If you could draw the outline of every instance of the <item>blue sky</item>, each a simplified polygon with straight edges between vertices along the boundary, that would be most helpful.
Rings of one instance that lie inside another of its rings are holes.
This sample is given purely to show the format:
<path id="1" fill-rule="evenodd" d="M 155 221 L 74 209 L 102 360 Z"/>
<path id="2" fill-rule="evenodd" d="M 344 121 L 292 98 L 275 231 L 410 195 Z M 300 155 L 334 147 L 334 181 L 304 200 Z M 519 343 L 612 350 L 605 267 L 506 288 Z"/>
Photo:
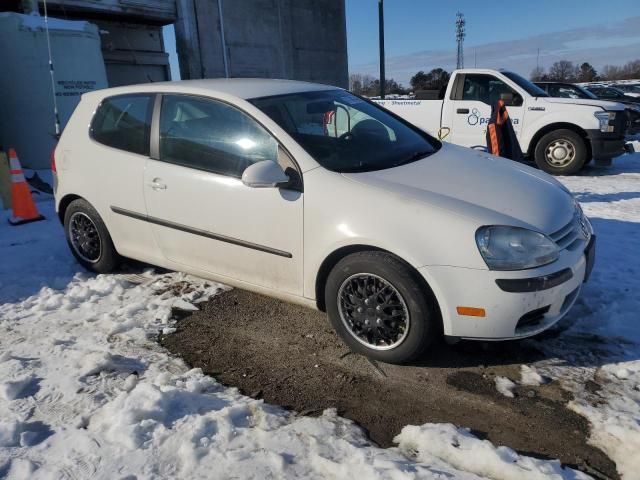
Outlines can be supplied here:
<path id="1" fill-rule="evenodd" d="M 467 47 L 583 27 L 621 20 L 640 15 L 640 0 L 539 0 L 533 1 L 511 0 L 463 0 L 439 2 L 424 0 L 385 0 L 385 49 L 388 56 L 401 55 L 424 50 L 455 49 L 454 23 L 457 10 L 464 13 L 467 24 L 467 36 L 465 42 Z M 377 0 L 346 0 L 349 63 L 355 65 L 367 63 L 377 59 L 378 26 L 377 21 L 378 13 Z"/>
<path id="2" fill-rule="evenodd" d="M 454 29 L 455 15 L 458 10 L 464 13 L 467 23 L 467 36 L 465 42 L 465 65 L 492 68 L 507 67 L 527 76 L 536 63 L 536 50 L 540 47 L 540 64 L 547 67 L 557 60 L 566 59 L 576 62 L 590 61 L 599 69 L 607 63 L 621 64 L 631 59 L 640 58 L 640 0 L 497 0 L 464 0 L 439 2 L 426 0 L 385 0 L 385 40 L 387 76 L 395 78 L 406 85 L 411 75 L 417 71 L 440 67 L 451 69 L 455 63 L 455 42 Z M 377 76 L 378 47 L 377 0 L 345 0 L 346 6 L 349 64 L 351 72 L 368 73 Z M 165 28 L 165 41 L 174 77 L 178 71 L 173 26 Z"/>

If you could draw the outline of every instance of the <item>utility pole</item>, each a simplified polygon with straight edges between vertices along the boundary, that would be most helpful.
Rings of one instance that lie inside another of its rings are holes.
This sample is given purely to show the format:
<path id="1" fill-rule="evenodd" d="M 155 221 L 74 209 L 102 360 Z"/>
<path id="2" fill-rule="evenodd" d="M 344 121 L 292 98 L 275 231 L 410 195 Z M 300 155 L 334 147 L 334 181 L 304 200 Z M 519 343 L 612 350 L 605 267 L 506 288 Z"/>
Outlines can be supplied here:
<path id="1" fill-rule="evenodd" d="M 378 0 L 379 26 L 379 57 L 380 55 L 379 63 L 380 73 L 379 77 L 380 87 L 380 98 L 383 99 L 385 98 L 385 86 L 386 82 L 385 75 L 385 64 L 384 41 L 384 13 L 383 0 Z"/>
<path id="2" fill-rule="evenodd" d="M 466 20 L 465 22 L 464 16 L 461 12 L 457 12 L 456 17 L 456 30 L 457 52 L 457 64 L 456 68 L 459 69 L 464 68 L 463 42 L 466 35 L 465 30 Z"/>

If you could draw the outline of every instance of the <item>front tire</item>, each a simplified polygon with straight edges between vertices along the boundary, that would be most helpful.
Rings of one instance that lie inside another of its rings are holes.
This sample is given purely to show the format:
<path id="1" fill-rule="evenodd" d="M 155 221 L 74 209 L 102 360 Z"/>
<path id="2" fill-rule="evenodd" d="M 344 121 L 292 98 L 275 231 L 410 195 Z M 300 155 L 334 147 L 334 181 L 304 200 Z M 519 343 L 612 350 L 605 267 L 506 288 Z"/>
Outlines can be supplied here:
<path id="1" fill-rule="evenodd" d="M 425 290 L 414 271 L 397 257 L 383 252 L 366 251 L 352 254 L 339 261 L 329 274 L 325 287 L 325 295 L 328 317 L 333 327 L 345 343 L 353 350 L 374 359 L 389 363 L 407 363 L 420 357 L 427 349 L 437 334 L 438 310 L 432 293 Z"/>
<path id="2" fill-rule="evenodd" d="M 572 175 L 580 171 L 587 161 L 588 150 L 583 138 L 574 131 L 566 129 L 559 129 L 548 133 L 541 138 L 536 145 L 534 155 L 537 166 L 542 170 L 553 175 Z"/>
<path id="3" fill-rule="evenodd" d="M 65 212 L 64 219 L 65 234 L 70 250 L 79 263 L 88 270 L 98 273 L 109 273 L 114 271 L 119 265 L 121 258 L 116 251 L 109 233 L 98 212 L 85 199 L 77 199 L 70 203 Z"/>

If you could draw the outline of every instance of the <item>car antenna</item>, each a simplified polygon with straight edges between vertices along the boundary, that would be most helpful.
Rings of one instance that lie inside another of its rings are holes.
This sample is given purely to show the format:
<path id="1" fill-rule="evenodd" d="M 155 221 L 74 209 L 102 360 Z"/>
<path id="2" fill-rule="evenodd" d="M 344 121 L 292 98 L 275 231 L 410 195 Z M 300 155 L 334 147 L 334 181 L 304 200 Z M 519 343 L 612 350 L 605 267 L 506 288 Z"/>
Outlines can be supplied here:
<path id="1" fill-rule="evenodd" d="M 44 17 L 48 54 L 48 60 L 51 82 L 54 113 L 54 123 L 55 131 L 54 138 L 59 141 L 60 135 L 60 122 L 55 87 L 55 83 L 54 64 L 53 64 L 48 20 L 47 4 L 46 0 L 43 0 L 44 10 Z"/>

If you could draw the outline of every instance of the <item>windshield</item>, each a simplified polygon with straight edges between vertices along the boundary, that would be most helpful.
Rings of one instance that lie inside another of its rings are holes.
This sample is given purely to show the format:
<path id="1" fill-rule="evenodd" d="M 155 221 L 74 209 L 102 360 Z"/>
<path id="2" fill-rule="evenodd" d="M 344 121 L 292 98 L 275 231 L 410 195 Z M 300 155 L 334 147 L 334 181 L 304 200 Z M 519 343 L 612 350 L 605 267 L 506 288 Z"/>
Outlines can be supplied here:
<path id="1" fill-rule="evenodd" d="M 579 98 L 593 99 L 597 99 L 598 98 L 596 95 L 589 91 L 579 86 L 573 84 L 572 88 L 576 90 L 574 91 L 581 92 L 584 96 Z"/>
<path id="2" fill-rule="evenodd" d="M 636 85 L 635 85 L 616 84 L 618 85 L 614 85 L 614 87 L 625 92 L 636 93 L 640 93 L 640 86 Z"/>
<path id="3" fill-rule="evenodd" d="M 325 91 L 303 92 L 248 100 L 267 115 L 295 139 L 316 161 L 329 170 L 340 172 L 359 172 L 386 169 L 418 160 L 434 153 L 440 146 L 439 142 L 407 123 L 374 104 L 343 90 L 329 90 Z"/>
<path id="4" fill-rule="evenodd" d="M 577 85 L 558 83 L 541 84 L 535 83 L 541 87 L 546 86 L 550 96 L 562 98 L 585 99 L 597 99 L 597 96 L 581 87 Z"/>
<path id="5" fill-rule="evenodd" d="M 501 71 L 501 73 L 511 80 L 524 90 L 530 95 L 536 97 L 548 97 L 549 95 L 543 90 L 528 80 L 513 72 L 507 71 Z"/>

